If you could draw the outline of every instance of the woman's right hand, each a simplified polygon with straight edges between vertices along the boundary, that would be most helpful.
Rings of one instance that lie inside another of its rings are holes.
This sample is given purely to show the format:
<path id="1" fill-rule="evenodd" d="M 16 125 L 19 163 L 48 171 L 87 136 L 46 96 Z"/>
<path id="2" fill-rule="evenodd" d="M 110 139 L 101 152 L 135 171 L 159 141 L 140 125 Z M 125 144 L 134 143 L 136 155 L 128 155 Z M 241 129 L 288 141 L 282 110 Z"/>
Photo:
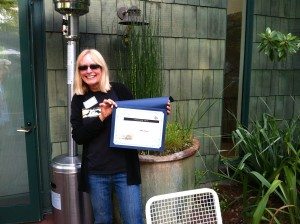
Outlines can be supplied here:
<path id="1" fill-rule="evenodd" d="M 101 114 L 100 112 L 99 118 L 102 122 L 103 121 L 109 116 L 112 114 L 112 111 L 114 107 L 117 107 L 117 105 L 113 100 L 109 99 L 104 99 L 102 103 L 99 104 L 100 110 L 101 108 Z"/>

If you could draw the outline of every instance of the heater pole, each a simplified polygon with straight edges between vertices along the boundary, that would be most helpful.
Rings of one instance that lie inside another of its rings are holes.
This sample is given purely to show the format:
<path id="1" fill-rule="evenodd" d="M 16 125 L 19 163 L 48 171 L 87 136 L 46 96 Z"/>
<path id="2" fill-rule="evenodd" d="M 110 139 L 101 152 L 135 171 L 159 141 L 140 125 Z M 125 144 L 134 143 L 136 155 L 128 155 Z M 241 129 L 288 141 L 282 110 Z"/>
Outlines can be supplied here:
<path id="1" fill-rule="evenodd" d="M 68 118 L 70 118 L 71 112 L 71 102 L 73 94 L 73 80 L 75 71 L 76 49 L 76 41 L 72 40 L 69 40 L 67 44 L 67 51 L 68 57 L 67 55 L 68 60 L 67 65 L 67 77 L 68 97 Z M 72 138 L 72 128 L 70 122 L 68 122 L 68 155 L 71 157 L 77 156 L 77 154 L 78 154 L 76 145 L 73 139 Z"/>
<path id="2" fill-rule="evenodd" d="M 71 102 L 73 94 L 73 83 L 75 71 L 76 57 L 76 51 L 78 38 L 79 16 L 75 14 L 68 14 L 67 17 L 68 24 L 66 36 L 67 42 L 67 76 L 68 98 L 68 118 L 70 118 L 71 112 Z M 77 156 L 78 154 L 76 145 L 72 138 L 72 128 L 70 122 L 68 122 L 68 155 L 71 157 Z"/>

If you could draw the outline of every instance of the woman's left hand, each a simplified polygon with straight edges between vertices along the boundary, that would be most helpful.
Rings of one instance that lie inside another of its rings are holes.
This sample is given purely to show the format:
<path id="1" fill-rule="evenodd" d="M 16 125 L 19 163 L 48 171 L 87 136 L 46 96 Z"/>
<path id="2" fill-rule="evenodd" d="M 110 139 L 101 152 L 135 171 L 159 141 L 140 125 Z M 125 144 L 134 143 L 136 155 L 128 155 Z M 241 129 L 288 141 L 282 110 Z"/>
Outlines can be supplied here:
<path id="1" fill-rule="evenodd" d="M 171 105 L 170 101 L 168 101 L 166 109 L 167 109 L 167 113 L 168 115 L 171 114 Z"/>

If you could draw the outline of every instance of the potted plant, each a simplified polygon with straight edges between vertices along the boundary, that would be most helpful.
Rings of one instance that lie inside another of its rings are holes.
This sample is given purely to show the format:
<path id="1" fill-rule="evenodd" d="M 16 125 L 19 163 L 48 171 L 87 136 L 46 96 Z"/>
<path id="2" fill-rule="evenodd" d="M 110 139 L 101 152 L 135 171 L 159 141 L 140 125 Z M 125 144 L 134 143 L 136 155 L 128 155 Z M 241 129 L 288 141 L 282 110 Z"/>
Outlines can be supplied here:
<path id="1" fill-rule="evenodd" d="M 159 153 L 157 152 L 142 151 L 138 158 L 140 158 L 142 182 L 142 199 L 144 206 L 150 197 L 161 194 L 175 192 L 184 190 L 193 189 L 195 185 L 195 156 L 200 147 L 199 139 L 193 137 L 192 129 L 187 129 L 179 122 L 167 122 L 165 145 L 164 151 Z"/>
<path id="2" fill-rule="evenodd" d="M 200 142 L 193 132 L 194 124 L 200 121 L 202 118 L 211 108 L 217 101 L 207 105 L 204 99 L 190 115 L 189 117 L 184 116 L 184 109 L 177 105 L 176 104 L 172 106 L 172 114 L 167 123 L 164 149 L 162 152 L 150 151 L 141 151 L 140 155 L 139 155 L 141 167 L 142 183 L 142 199 L 144 206 L 150 197 L 161 194 L 181 191 L 195 188 L 195 175 L 196 171 L 195 166 L 195 158 L 200 147 Z"/>
<path id="3" fill-rule="evenodd" d="M 140 158 L 142 182 L 142 199 L 144 206 L 149 198 L 155 195 L 172 192 L 180 191 L 194 188 L 195 180 L 195 155 L 200 146 L 199 140 L 193 137 L 192 121 L 185 122 L 177 118 L 172 121 L 167 122 L 164 151 L 163 152 L 147 151 L 141 151 L 139 158 Z M 136 27 L 131 25 L 125 29 L 125 33 L 122 37 L 118 58 L 118 63 L 117 76 L 120 81 L 126 84 L 131 90 L 136 99 L 143 98 L 157 97 L 161 96 L 164 85 L 162 79 L 162 70 L 161 43 L 159 37 L 156 33 L 157 29 L 154 29 L 150 26 L 146 26 Z M 175 116 L 179 116 L 178 111 L 171 113 Z"/>

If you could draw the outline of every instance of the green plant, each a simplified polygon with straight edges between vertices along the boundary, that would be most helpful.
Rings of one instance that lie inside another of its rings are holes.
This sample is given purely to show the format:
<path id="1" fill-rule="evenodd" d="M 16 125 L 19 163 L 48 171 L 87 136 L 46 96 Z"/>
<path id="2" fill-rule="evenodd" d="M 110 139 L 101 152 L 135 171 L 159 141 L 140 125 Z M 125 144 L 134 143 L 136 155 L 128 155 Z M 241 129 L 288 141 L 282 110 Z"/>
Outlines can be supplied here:
<path id="1" fill-rule="evenodd" d="M 153 151 L 147 150 L 141 151 L 141 154 L 146 155 L 154 155 L 163 156 L 172 154 L 183 150 L 191 146 L 192 144 L 193 139 L 192 130 L 185 127 L 180 123 L 175 121 L 171 121 L 173 122 L 167 122 L 166 127 L 164 150 L 162 152 L 158 151 Z"/>
<path id="2" fill-rule="evenodd" d="M 0 4 L 0 18 L 1 16 L 0 23 L 0 30 L 4 32 L 5 31 L 16 27 L 18 23 L 18 12 L 17 1 L 11 0 L 7 0 L 5 1 L 1 1 Z"/>
<path id="3" fill-rule="evenodd" d="M 200 188 L 202 183 L 203 183 L 203 179 L 205 178 L 205 175 L 209 172 L 205 170 L 196 169 L 198 170 L 195 170 L 195 188 Z"/>
<path id="4" fill-rule="evenodd" d="M 288 54 L 292 54 L 297 53 L 300 47 L 300 38 L 289 33 L 286 35 L 278 31 L 274 30 L 273 31 L 268 27 L 267 27 L 265 32 L 258 34 L 261 38 L 260 44 L 258 45 L 259 51 L 259 52 L 263 51 L 269 58 L 272 61 L 276 60 L 279 61 L 286 58 Z"/>
<path id="5" fill-rule="evenodd" d="M 290 223 L 295 224 L 300 222 L 299 196 L 300 182 L 296 175 L 300 172 L 300 121 L 299 117 L 290 121 L 276 119 L 273 115 L 264 114 L 261 121 L 256 121 L 251 124 L 251 131 L 239 124 L 237 128 L 232 135 L 236 150 L 238 150 L 240 156 L 231 160 L 224 158 L 223 162 L 228 169 L 228 173 L 223 173 L 222 176 L 238 182 L 243 185 L 244 210 L 251 208 L 252 219 L 253 223 L 259 223 L 263 220 L 280 223 L 278 215 L 284 215 L 284 219 L 288 219 Z M 250 191 L 255 192 L 250 195 L 256 195 L 256 204 L 250 206 L 248 202 L 248 196 Z M 279 207 L 273 207 L 271 199 L 281 201 Z"/>
<path id="6" fill-rule="evenodd" d="M 122 38 L 122 44 L 119 51 L 118 68 L 117 74 L 119 80 L 128 86 L 132 91 L 135 98 L 148 98 L 161 96 L 163 87 L 162 75 L 161 68 L 162 64 L 161 51 L 161 43 L 158 36 L 156 35 L 151 26 L 144 26 L 138 27 L 132 26 L 128 26 Z M 175 119 L 177 120 L 167 123 L 166 130 L 164 152 L 146 151 L 141 151 L 142 154 L 160 155 L 161 156 L 171 154 L 183 150 L 192 144 L 192 128 L 184 124 L 184 121 Z"/>
<path id="7" fill-rule="evenodd" d="M 213 183 L 212 187 L 217 193 L 219 197 L 219 199 L 221 211 L 225 211 L 230 208 L 230 204 L 233 203 L 229 200 L 227 195 L 222 194 L 222 192 L 220 192 L 220 185 L 217 181 L 216 183 Z"/>
<path id="8" fill-rule="evenodd" d="M 155 31 L 151 26 L 138 26 L 129 25 L 125 31 L 125 35 L 122 36 L 122 44 L 120 47 L 119 53 L 117 75 L 118 79 L 130 88 L 135 98 L 145 98 L 161 96 L 163 87 L 162 75 L 161 64 L 162 66 L 161 49 L 161 45 L 160 40 Z"/>
<path id="9" fill-rule="evenodd" d="M 276 223 L 280 223 L 278 215 L 285 214 L 284 219 L 289 221 L 289 223 L 294 224 L 299 223 L 300 219 L 300 210 L 297 206 L 299 205 L 298 193 L 299 187 L 299 182 L 297 185 L 297 171 L 290 167 L 286 165 L 283 168 L 282 176 L 278 175 L 271 183 L 265 179 L 262 175 L 256 172 L 255 171 L 251 172 L 256 178 L 260 180 L 262 185 L 267 189 L 267 192 L 262 195 L 258 203 L 253 215 L 253 224 L 259 224 L 261 219 L 270 221 L 270 223 L 273 223 L 273 219 Z M 272 193 L 282 201 L 282 206 L 278 208 L 268 207 L 266 206 Z M 265 210 L 270 218 L 267 218 L 264 214 Z M 282 180 L 277 179 L 281 178 Z"/>
<path id="10" fill-rule="evenodd" d="M 191 116 L 184 116 L 184 109 L 178 105 L 177 107 L 172 109 L 174 115 L 173 120 L 167 122 L 165 140 L 165 148 L 163 152 L 147 152 L 150 154 L 154 154 L 164 156 L 162 155 L 167 155 L 181 151 L 191 146 L 193 141 L 194 133 L 193 134 L 195 123 L 199 122 L 202 118 L 204 116 L 208 113 L 213 105 L 217 102 L 216 100 L 211 103 L 207 103 L 206 99 L 202 99 L 200 104 L 198 104 L 197 108 L 189 114 Z"/>
<path id="11" fill-rule="evenodd" d="M 181 124 L 178 122 L 168 122 L 167 125 L 166 132 L 165 145 L 165 149 L 163 153 L 164 154 L 171 154 L 176 152 L 181 151 L 191 146 L 193 138 L 192 131 L 191 129 L 186 128 Z"/>

